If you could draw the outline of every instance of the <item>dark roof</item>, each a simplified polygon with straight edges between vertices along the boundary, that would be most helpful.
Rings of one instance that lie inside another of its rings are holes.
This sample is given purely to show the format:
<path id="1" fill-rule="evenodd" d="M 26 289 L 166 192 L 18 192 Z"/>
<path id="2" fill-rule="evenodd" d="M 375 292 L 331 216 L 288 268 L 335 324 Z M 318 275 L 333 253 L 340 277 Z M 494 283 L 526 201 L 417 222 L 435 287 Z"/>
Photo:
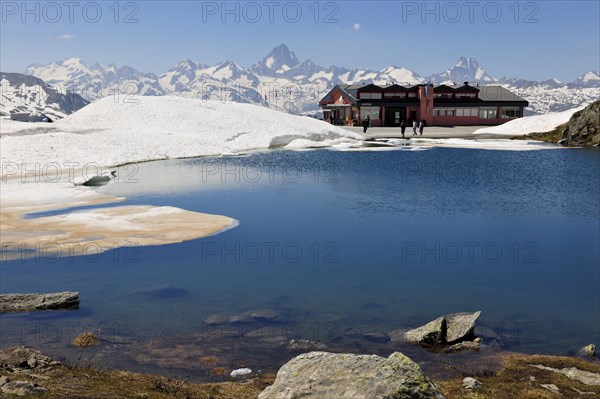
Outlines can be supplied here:
<path id="1" fill-rule="evenodd" d="M 522 102 L 526 102 L 526 100 L 503 87 L 495 85 L 496 86 L 479 86 L 479 98 L 485 101 L 505 101 Z"/>

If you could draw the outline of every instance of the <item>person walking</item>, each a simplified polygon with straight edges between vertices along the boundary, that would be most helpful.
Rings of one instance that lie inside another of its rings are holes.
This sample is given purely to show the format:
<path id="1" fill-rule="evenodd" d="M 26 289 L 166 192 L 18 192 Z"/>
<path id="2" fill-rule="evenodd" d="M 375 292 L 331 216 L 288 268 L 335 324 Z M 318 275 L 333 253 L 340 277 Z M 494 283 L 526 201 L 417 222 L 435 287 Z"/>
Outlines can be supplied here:
<path id="1" fill-rule="evenodd" d="M 412 123 L 413 131 L 413 136 L 416 136 L 417 134 L 417 121 L 415 120 L 413 120 L 413 125 Z"/>
<path id="2" fill-rule="evenodd" d="M 424 122 L 422 119 L 419 124 L 419 131 L 421 136 L 423 135 L 424 127 Z"/>
<path id="3" fill-rule="evenodd" d="M 369 129 L 370 123 L 370 117 L 368 114 L 367 116 L 363 122 L 363 133 L 366 134 L 368 127 Z"/>
<path id="4" fill-rule="evenodd" d="M 401 129 L 401 133 L 403 138 L 405 138 L 405 136 L 406 124 L 404 120 L 402 120 L 400 125 Z"/>

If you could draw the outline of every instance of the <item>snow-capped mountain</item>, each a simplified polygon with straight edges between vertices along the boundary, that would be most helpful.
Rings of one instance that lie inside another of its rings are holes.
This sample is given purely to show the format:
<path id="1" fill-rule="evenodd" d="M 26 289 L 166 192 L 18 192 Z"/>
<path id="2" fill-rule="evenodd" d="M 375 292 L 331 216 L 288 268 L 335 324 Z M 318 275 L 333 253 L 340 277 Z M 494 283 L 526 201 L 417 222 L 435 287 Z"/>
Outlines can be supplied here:
<path id="1" fill-rule="evenodd" d="M 588 71 L 569 85 L 573 87 L 600 87 L 600 74 L 596 71 Z"/>
<path id="2" fill-rule="evenodd" d="M 289 49 L 284 43 L 276 47 L 259 62 L 253 66 L 252 65 L 251 71 L 259 75 L 268 76 L 275 76 L 278 74 L 282 74 L 296 66 L 300 63 L 295 54 L 289 50 Z"/>
<path id="3" fill-rule="evenodd" d="M 16 73 L 0 73 L 0 116 L 16 116 L 16 114 L 27 115 L 26 119 L 33 120 L 37 119 L 42 120 L 44 115 L 52 120 L 59 119 L 78 110 L 89 103 L 76 93 L 65 92 L 61 92 L 40 79 L 35 77 Z"/>
<path id="4" fill-rule="evenodd" d="M 468 57 L 460 57 L 458 61 L 454 66 L 439 74 L 435 74 L 429 77 L 428 80 L 436 84 L 461 84 L 466 81 L 475 83 L 491 83 L 495 80 L 481 67 L 476 59 Z"/>
<path id="5" fill-rule="evenodd" d="M 160 86 L 156 75 L 149 73 L 142 73 L 129 66 L 118 67 L 113 64 L 105 65 L 98 63 L 91 65 L 87 64 L 79 58 L 71 58 L 65 61 L 42 66 L 36 64 L 29 66 L 24 74 L 36 76 L 51 85 L 56 85 L 63 89 L 67 89 L 76 92 L 90 101 L 116 93 L 148 95 L 165 95 L 164 91 Z"/>
<path id="6" fill-rule="evenodd" d="M 401 66 L 389 66 L 379 71 L 362 68 L 349 69 L 337 66 L 321 66 L 308 59 L 301 62 L 287 46 L 283 44 L 272 50 L 253 66 L 246 68 L 232 61 L 225 61 L 212 66 L 190 60 L 184 60 L 160 76 L 140 72 L 128 66 L 103 65 L 98 63 L 90 65 L 77 58 L 45 65 L 32 65 L 25 71 L 63 89 L 69 88 L 92 100 L 116 93 L 150 95 L 161 95 L 170 94 L 209 100 L 255 103 L 291 113 L 313 113 L 319 109 L 318 102 L 335 84 L 375 83 L 383 85 L 396 83 L 406 85 L 430 82 L 437 84 L 461 84 L 466 81 L 475 84 L 500 84 L 512 90 L 531 102 L 527 114 L 561 110 L 594 101 L 600 96 L 600 77 L 597 72 L 587 72 L 572 83 L 564 83 L 556 79 L 548 79 L 540 82 L 516 78 L 493 79 L 474 58 L 461 57 L 454 66 L 440 73 L 425 77 Z"/>

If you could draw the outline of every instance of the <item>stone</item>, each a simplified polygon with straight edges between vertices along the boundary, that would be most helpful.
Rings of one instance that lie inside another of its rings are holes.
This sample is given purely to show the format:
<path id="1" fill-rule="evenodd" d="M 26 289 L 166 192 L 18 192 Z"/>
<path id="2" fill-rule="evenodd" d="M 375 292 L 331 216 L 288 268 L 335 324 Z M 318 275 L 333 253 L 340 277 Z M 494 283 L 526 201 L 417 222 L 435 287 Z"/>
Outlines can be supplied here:
<path id="1" fill-rule="evenodd" d="M 406 341 L 423 345 L 442 344 L 446 341 L 444 339 L 446 328 L 446 321 L 444 315 L 422 326 L 415 329 L 409 330 L 404 333 L 404 337 Z"/>
<path id="2" fill-rule="evenodd" d="M 204 321 L 205 324 L 209 326 L 220 325 L 229 323 L 229 317 L 221 313 L 216 313 L 209 315 Z"/>
<path id="3" fill-rule="evenodd" d="M 401 353 L 395 352 L 387 358 L 375 355 L 338 354 L 323 352 L 311 352 L 297 356 L 281 367 L 273 385 L 267 388 L 259 395 L 258 399 L 324 399 L 328 398 L 345 399 L 382 399 L 386 398 L 405 399 L 445 399 L 440 390 L 422 371 L 420 366 Z"/>
<path id="4" fill-rule="evenodd" d="M 234 370 L 229 375 L 234 378 L 241 376 L 247 375 L 252 373 L 252 370 L 248 368 L 242 368 Z"/>
<path id="5" fill-rule="evenodd" d="M 483 385 L 481 382 L 474 378 L 470 377 L 467 377 L 463 379 L 463 385 L 465 389 L 470 390 L 474 390 L 478 388 Z"/>
<path id="6" fill-rule="evenodd" d="M 59 292 L 61 293 L 37 294 L 6 294 L 0 295 L 0 313 L 25 312 L 47 310 L 54 310 L 79 309 L 79 292 Z"/>
<path id="7" fill-rule="evenodd" d="M 593 359 L 594 357 L 595 359 L 596 351 L 596 346 L 593 344 L 589 344 L 581 349 L 580 353 L 585 356 Z"/>
<path id="8" fill-rule="evenodd" d="M 363 338 L 368 341 L 379 343 L 386 343 L 390 342 L 390 338 L 387 334 L 383 333 L 368 333 L 363 335 Z"/>
<path id="9" fill-rule="evenodd" d="M 478 351 L 481 349 L 479 342 L 472 341 L 466 341 L 464 342 L 460 342 L 444 349 L 445 354 L 446 353 L 452 353 L 459 352 L 467 350 Z"/>
<path id="10" fill-rule="evenodd" d="M 7 394 L 15 395 L 20 396 L 24 396 L 38 394 L 47 393 L 49 390 L 36 384 L 33 384 L 26 381 L 12 381 L 8 380 L 0 386 L 0 392 Z"/>
<path id="11" fill-rule="evenodd" d="M 481 310 L 473 313 L 456 313 L 445 316 L 446 322 L 446 336 L 445 338 L 446 342 L 451 343 L 457 342 L 463 340 L 474 338 L 474 329 L 476 321 L 481 314 Z"/>
<path id="12" fill-rule="evenodd" d="M 542 387 L 550 391 L 555 393 L 559 393 L 560 391 L 560 389 L 554 384 L 541 384 L 541 388 Z"/>
<path id="13" fill-rule="evenodd" d="M 573 114 L 563 131 L 561 141 L 565 140 L 564 144 L 572 146 L 595 146 L 600 144 L 600 100 L 598 100 L 583 109 Z"/>
<path id="14" fill-rule="evenodd" d="M 281 315 L 277 311 L 270 309 L 255 309 L 230 317 L 228 321 L 233 324 L 262 323 L 271 323 L 276 322 L 281 320 Z"/>
<path id="15" fill-rule="evenodd" d="M 60 364 L 60 363 L 42 354 L 41 352 L 25 346 L 20 346 L 3 349 L 0 349 L 0 370 L 4 369 L 8 371 L 23 370 L 28 370 L 33 368 L 40 369 Z"/>
<path id="16" fill-rule="evenodd" d="M 543 370 L 550 371 L 555 373 L 559 373 L 564 375 L 571 379 L 575 380 L 587 385 L 596 386 L 600 386 L 600 374 L 586 371 L 580 370 L 574 367 L 568 368 L 558 369 L 541 365 L 530 365 L 533 367 Z"/>

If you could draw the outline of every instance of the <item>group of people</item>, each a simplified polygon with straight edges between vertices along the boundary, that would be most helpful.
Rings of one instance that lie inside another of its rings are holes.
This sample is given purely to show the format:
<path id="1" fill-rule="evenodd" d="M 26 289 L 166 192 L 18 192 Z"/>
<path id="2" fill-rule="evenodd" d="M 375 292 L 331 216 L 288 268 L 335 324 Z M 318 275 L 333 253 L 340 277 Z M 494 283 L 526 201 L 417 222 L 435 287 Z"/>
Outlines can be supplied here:
<path id="1" fill-rule="evenodd" d="M 413 136 L 417 136 L 417 129 L 419 134 L 423 135 L 425 123 L 422 119 L 418 124 L 416 120 L 413 120 L 412 125 L 413 132 Z M 368 128 L 370 127 L 371 120 L 368 114 L 363 123 L 363 133 L 366 133 Z M 403 139 L 405 136 L 406 127 L 407 127 L 406 123 L 403 119 L 400 125 Z"/>
<path id="2" fill-rule="evenodd" d="M 425 123 L 422 119 L 418 124 L 416 120 L 413 120 L 412 125 L 413 132 L 413 136 L 417 136 L 417 129 L 419 133 L 418 134 L 423 135 Z M 402 137 L 405 137 L 405 133 L 407 125 L 406 124 L 404 120 L 400 123 Z"/>

